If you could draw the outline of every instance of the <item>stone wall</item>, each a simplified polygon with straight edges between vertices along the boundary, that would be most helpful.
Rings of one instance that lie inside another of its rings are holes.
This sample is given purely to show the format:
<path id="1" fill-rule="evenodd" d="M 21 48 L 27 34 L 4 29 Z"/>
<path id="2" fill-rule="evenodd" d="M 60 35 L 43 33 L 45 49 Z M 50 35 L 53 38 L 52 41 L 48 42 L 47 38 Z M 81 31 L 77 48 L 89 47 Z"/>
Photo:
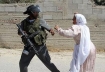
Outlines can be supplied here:
<path id="1" fill-rule="evenodd" d="M 101 20 L 105 20 L 105 6 L 97 6 L 92 3 L 91 0 L 39 0 L 35 3 L 31 3 L 36 5 L 37 4 L 41 7 L 42 13 L 42 17 L 45 19 L 72 19 L 74 12 L 78 12 L 83 14 L 85 15 L 87 19 L 92 20 L 90 19 L 94 20 L 101 19 Z M 0 13 L 4 12 L 8 13 L 12 12 L 10 13 L 20 13 L 25 11 L 27 6 L 28 6 L 31 4 L 29 3 L 30 4 L 26 3 L 28 4 L 22 3 L 21 4 L 19 3 L 17 4 L 0 4 Z"/>
<path id="2" fill-rule="evenodd" d="M 88 25 L 90 29 L 91 33 L 91 38 L 94 43 L 98 49 L 105 49 L 105 7 L 96 6 L 89 0 L 39 0 L 35 3 L 31 3 L 37 5 L 38 4 L 41 8 L 42 10 L 41 17 L 43 17 L 52 28 L 53 26 L 57 24 L 65 29 L 66 29 L 72 25 L 72 21 L 71 20 L 73 16 L 74 12 L 78 12 L 84 14 L 86 17 L 88 21 Z M 26 3 L 19 3 L 17 4 L 0 4 L 0 47 L 15 48 L 22 48 L 23 45 L 20 38 L 17 34 L 17 29 L 15 24 L 20 22 L 27 16 L 22 14 L 26 9 L 26 7 L 30 5 L 29 3 L 25 4 Z M 74 42 L 72 38 L 68 38 L 62 37 L 57 34 L 53 37 L 49 34 L 47 42 L 47 45 L 51 48 L 57 48 L 68 49 L 72 49 L 74 44 Z"/>

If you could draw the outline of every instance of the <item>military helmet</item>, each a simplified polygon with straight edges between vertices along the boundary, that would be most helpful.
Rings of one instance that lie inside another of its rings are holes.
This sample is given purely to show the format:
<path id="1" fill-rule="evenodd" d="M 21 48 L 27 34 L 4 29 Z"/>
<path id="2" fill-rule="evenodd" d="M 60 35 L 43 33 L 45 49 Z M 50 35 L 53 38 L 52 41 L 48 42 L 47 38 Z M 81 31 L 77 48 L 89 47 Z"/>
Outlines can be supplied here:
<path id="1" fill-rule="evenodd" d="M 32 12 L 38 12 L 39 13 L 41 11 L 39 5 L 33 6 L 35 5 L 30 5 L 29 7 L 28 5 L 26 12 L 25 10 L 24 14 L 28 14 Z"/>

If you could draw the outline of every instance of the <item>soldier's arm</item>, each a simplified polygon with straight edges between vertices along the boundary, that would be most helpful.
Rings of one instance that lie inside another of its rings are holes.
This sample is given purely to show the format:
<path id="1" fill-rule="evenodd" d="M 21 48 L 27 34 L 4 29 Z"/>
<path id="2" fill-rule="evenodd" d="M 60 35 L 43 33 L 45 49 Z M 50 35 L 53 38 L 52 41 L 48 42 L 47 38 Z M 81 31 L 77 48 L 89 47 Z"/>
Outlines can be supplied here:
<path id="1" fill-rule="evenodd" d="M 40 19 L 40 26 L 47 30 L 48 31 L 50 31 L 51 27 L 48 25 L 44 19 Z"/>
<path id="2" fill-rule="evenodd" d="M 20 24 L 20 25 L 23 31 L 23 20 Z M 18 28 L 18 35 L 22 35 L 21 34 Z"/>
<path id="3" fill-rule="evenodd" d="M 40 22 L 41 27 L 42 27 L 48 31 L 53 35 L 54 35 L 54 30 L 48 25 L 44 19 L 41 19 Z"/>

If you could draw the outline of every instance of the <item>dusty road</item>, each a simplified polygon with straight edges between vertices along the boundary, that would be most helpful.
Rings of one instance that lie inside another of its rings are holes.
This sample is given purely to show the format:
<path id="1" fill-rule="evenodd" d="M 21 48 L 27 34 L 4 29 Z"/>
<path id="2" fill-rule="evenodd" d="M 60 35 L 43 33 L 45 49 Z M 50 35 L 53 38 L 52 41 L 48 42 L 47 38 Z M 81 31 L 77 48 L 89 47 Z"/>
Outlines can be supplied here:
<path id="1" fill-rule="evenodd" d="M 0 72 L 19 72 L 19 61 L 21 54 L 22 49 L 6 49 L 0 48 Z M 49 51 L 50 54 L 52 59 L 51 61 L 54 63 L 61 72 L 68 72 L 70 66 L 70 62 L 72 58 L 72 52 L 68 51 L 54 52 Z M 42 63 L 37 57 L 36 55 L 32 60 L 29 66 L 29 72 L 50 72 Z M 105 53 L 97 53 L 97 55 L 95 67 L 95 72 L 105 72 Z"/>

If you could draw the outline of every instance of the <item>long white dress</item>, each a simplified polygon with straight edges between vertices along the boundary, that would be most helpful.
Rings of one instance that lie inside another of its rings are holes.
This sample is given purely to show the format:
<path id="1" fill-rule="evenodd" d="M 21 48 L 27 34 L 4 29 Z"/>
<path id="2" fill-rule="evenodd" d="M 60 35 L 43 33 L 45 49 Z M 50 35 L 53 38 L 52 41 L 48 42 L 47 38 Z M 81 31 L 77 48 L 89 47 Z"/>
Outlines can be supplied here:
<path id="1" fill-rule="evenodd" d="M 81 27 L 78 25 L 73 25 L 72 27 L 67 29 L 68 30 L 63 30 L 62 28 L 58 28 L 57 32 L 62 36 L 67 37 L 73 37 L 73 38 L 76 43 L 74 47 L 73 58 L 71 62 L 71 66 L 70 69 L 72 69 L 73 65 L 74 64 L 75 64 L 73 59 L 76 59 L 77 54 L 78 56 L 78 52 L 79 48 L 78 50 L 80 44 L 81 32 Z M 86 59 L 82 65 L 80 65 L 80 69 L 79 72 L 94 72 L 95 61 L 96 55 L 96 49 L 94 45 L 91 41 L 90 39 L 90 52 Z M 73 70 L 69 72 L 75 72 Z M 78 72 L 78 71 L 77 70 L 77 72 Z"/>

